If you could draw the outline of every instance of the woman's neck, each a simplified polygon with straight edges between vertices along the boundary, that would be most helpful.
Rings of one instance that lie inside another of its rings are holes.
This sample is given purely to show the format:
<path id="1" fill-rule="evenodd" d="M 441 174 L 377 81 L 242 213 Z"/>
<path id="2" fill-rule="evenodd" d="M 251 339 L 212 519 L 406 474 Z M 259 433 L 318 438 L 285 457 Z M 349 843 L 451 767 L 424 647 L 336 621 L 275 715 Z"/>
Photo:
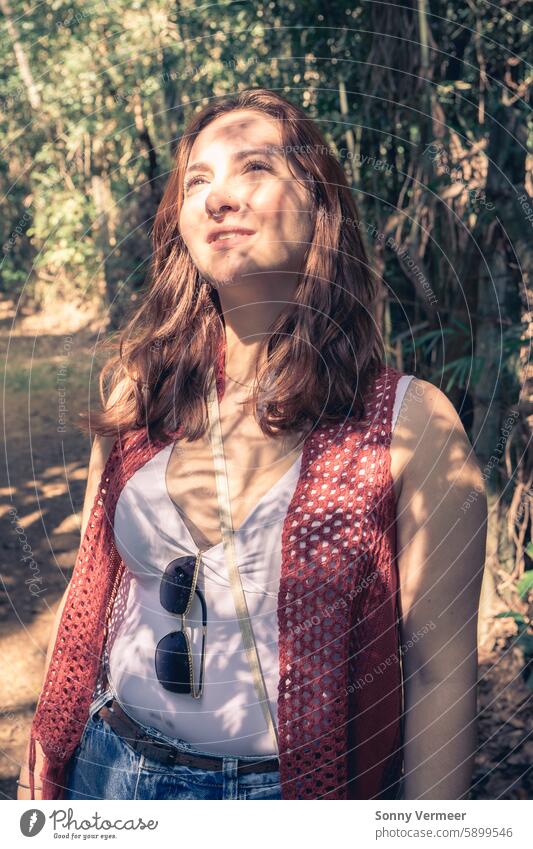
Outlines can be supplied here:
<path id="1" fill-rule="evenodd" d="M 257 367 L 263 365 L 266 358 L 266 349 L 261 354 L 261 347 L 268 336 L 275 321 L 282 312 L 286 310 L 294 292 L 295 285 L 288 288 L 287 281 L 283 281 L 283 288 L 276 286 L 272 280 L 268 291 L 261 287 L 254 287 L 253 291 L 248 287 L 238 285 L 221 287 L 218 292 L 226 327 L 226 375 L 241 391 L 253 384 Z"/>
<path id="2" fill-rule="evenodd" d="M 242 389 L 251 388 L 256 374 L 256 369 L 259 365 L 260 349 L 265 337 L 261 333 L 254 337 L 243 338 L 233 332 L 231 328 L 226 325 L 226 377 L 229 381 Z"/>

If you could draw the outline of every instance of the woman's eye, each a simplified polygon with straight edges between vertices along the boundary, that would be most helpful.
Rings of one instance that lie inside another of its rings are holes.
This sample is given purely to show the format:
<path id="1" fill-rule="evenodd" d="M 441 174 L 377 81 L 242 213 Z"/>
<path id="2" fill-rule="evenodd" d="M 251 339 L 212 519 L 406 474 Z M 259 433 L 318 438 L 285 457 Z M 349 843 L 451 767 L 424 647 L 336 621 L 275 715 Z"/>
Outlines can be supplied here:
<path id="1" fill-rule="evenodd" d="M 271 165 L 266 162 L 258 160 L 250 160 L 245 163 L 244 170 L 247 171 L 253 168 L 254 170 L 258 168 L 261 169 L 271 171 L 272 169 Z M 198 184 L 198 180 L 204 180 L 205 178 L 198 176 L 191 179 L 185 183 L 185 190 L 187 191 L 195 185 Z"/>
<path id="2" fill-rule="evenodd" d="M 272 170 L 270 165 L 268 163 L 258 160 L 252 160 L 247 162 L 245 167 L 247 171 L 249 166 L 256 166 L 262 169 L 268 170 Z"/>
<path id="3" fill-rule="evenodd" d="M 185 190 L 187 191 L 197 183 L 197 181 L 203 179 L 202 177 L 196 177 L 189 180 L 185 183 Z"/>

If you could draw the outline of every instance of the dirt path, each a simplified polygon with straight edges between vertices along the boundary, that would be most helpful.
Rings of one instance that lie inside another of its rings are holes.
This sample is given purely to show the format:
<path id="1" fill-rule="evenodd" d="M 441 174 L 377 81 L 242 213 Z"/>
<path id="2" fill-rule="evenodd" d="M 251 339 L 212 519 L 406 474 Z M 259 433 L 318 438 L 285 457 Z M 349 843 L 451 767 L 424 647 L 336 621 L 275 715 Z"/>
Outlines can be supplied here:
<path id="1" fill-rule="evenodd" d="M 63 312 L 40 320 L 19 314 L 13 327 L 15 312 L 12 304 L 3 302 L 0 306 L 0 343 L 7 366 L 3 399 L 4 447 L 0 488 L 0 518 L 3 526 L 0 541 L 0 742 L 0 798 L 16 798 L 16 779 L 41 685 L 49 634 L 59 600 L 70 578 L 79 545 L 79 531 L 91 441 L 72 425 L 87 395 L 97 323 L 84 328 L 78 314 L 66 307 Z"/>
<path id="2" fill-rule="evenodd" d="M 87 400 L 90 382 L 95 399 L 98 364 L 93 361 L 93 348 L 101 323 L 93 316 L 80 320 L 79 313 L 69 307 L 46 318 L 19 315 L 13 327 L 14 305 L 0 302 L 0 343 L 7 365 L 3 403 L 5 445 L 0 486 L 2 533 L 0 537 L 0 757 L 0 798 L 16 799 L 16 781 L 41 685 L 47 645 L 56 607 L 71 575 L 79 544 L 79 531 L 90 446 L 89 438 L 74 428 L 76 413 Z M 533 794 L 533 742 L 532 738 L 533 696 L 520 679 L 521 653 L 512 647 L 512 626 L 501 622 L 501 638 L 491 656 L 480 655 L 479 716 L 479 751 L 473 785 L 473 798 L 531 798 Z"/>

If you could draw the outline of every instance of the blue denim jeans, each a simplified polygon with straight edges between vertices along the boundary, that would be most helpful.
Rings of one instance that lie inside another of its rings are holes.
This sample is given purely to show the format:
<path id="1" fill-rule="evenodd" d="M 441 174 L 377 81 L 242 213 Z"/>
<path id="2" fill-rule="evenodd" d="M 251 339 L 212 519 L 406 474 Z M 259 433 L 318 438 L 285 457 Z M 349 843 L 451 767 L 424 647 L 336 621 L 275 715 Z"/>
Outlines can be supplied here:
<path id="1" fill-rule="evenodd" d="M 93 701 L 81 739 L 67 766 L 64 798 L 69 800 L 92 799 L 141 799 L 145 800 L 186 799 L 281 799 L 280 770 L 237 775 L 237 757 L 224 755 L 222 768 L 219 772 L 180 764 L 167 766 L 138 753 L 100 717 L 94 714 L 116 693 L 109 687 Z M 154 727 L 143 725 L 144 729 L 158 739 L 186 752 L 209 754 L 178 738 L 169 737 Z M 240 761 L 256 761 L 267 759 L 272 756 L 239 756 Z"/>

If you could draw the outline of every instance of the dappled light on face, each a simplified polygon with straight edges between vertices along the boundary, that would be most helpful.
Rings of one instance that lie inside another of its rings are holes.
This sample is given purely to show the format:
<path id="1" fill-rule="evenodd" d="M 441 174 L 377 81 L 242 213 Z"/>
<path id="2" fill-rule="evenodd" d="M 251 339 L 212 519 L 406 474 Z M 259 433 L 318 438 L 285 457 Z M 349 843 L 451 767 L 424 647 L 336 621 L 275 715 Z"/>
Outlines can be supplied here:
<path id="1" fill-rule="evenodd" d="M 201 274 L 215 285 L 244 284 L 250 289 L 261 286 L 272 290 L 273 276 L 298 272 L 312 236 L 312 219 L 309 196 L 305 186 L 296 180 L 288 165 L 287 155 L 283 153 L 279 127 L 275 120 L 254 112 L 234 112 L 217 118 L 203 130 L 196 139 L 190 152 L 188 169 L 185 173 L 185 196 L 180 215 L 180 229 L 190 254 Z M 248 235 L 232 239 L 209 241 L 213 230 L 232 227 L 249 229 Z"/>

